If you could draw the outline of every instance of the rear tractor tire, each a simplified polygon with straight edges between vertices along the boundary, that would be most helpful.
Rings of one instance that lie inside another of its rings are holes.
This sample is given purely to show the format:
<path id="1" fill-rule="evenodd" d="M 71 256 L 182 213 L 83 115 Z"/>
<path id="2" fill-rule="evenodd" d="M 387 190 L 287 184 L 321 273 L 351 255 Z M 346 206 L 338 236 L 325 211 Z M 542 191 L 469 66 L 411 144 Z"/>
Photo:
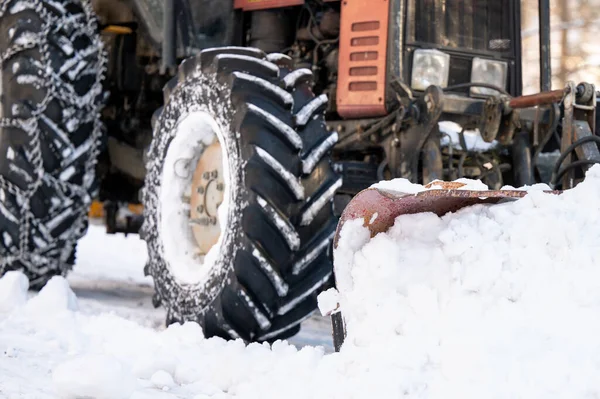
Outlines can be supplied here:
<path id="1" fill-rule="evenodd" d="M 74 264 L 76 242 L 87 229 L 87 214 L 95 184 L 95 164 L 102 133 L 100 116 L 103 94 L 102 83 L 106 60 L 95 17 L 89 2 L 85 0 L 27 0 L 2 0 L 0 12 L 0 80 L 0 275 L 10 270 L 22 270 L 29 279 L 31 288 L 39 288 L 54 275 L 64 275 Z"/>
<path id="2" fill-rule="evenodd" d="M 149 249 L 149 260 L 145 272 L 153 277 L 156 291 L 154 304 L 166 306 L 168 323 L 195 321 L 203 326 L 205 335 L 249 341 L 270 341 L 291 336 L 299 330 L 299 324 L 315 310 L 317 293 L 332 281 L 331 242 L 337 223 L 333 210 L 332 198 L 342 182 L 330 163 L 329 151 L 337 141 L 337 134 L 328 132 L 324 123 L 325 96 L 315 97 L 311 90 L 312 74 L 308 69 L 291 70 L 291 59 L 282 55 L 266 55 L 258 49 L 230 47 L 206 50 L 181 64 L 176 78 L 165 87 L 165 106 L 156 113 L 144 192 L 145 222 L 140 232 Z"/>

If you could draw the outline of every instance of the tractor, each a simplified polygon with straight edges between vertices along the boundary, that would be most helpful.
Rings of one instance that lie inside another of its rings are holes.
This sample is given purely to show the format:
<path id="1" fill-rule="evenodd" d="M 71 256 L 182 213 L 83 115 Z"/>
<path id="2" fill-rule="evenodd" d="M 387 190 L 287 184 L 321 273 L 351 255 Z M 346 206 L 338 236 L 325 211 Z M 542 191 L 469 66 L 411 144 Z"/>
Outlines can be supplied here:
<path id="1" fill-rule="evenodd" d="M 37 289 L 55 275 L 65 275 L 75 263 L 77 242 L 86 232 L 91 201 L 102 202 L 107 233 L 139 234 L 147 244 L 148 262 L 143 271 L 154 280 L 154 305 L 166 308 L 166 323 L 198 321 L 207 336 L 268 342 L 293 336 L 316 308 L 316 295 L 335 284 L 332 266 L 333 241 L 339 219 L 353 197 L 378 181 L 399 178 L 426 185 L 437 180 L 479 179 L 495 190 L 544 182 L 561 189 L 574 187 L 591 164 L 599 162 L 595 86 L 586 82 L 550 90 L 549 0 L 539 0 L 541 94 L 522 96 L 520 1 L 510 0 L 1 0 L 0 29 L 1 75 L 0 176 L 0 273 L 21 269 Z M 475 131 L 487 145 L 483 151 L 468 146 L 468 140 Z M 549 167 L 540 162 L 540 154 L 556 154 Z"/>

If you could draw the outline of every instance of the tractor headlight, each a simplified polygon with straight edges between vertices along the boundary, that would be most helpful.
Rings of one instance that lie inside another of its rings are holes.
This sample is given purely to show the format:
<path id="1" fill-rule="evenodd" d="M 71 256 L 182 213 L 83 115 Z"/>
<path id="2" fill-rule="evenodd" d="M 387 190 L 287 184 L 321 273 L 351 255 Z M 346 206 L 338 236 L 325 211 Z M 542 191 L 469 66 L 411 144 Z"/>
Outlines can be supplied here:
<path id="1" fill-rule="evenodd" d="M 505 89 L 507 81 L 508 64 L 505 62 L 479 58 L 475 57 L 472 64 L 471 81 L 473 83 L 486 83 Z M 497 91 L 489 88 L 479 87 L 471 87 L 471 95 L 490 95 L 499 94 Z"/>
<path id="2" fill-rule="evenodd" d="M 414 52 L 412 70 L 411 87 L 416 90 L 423 90 L 432 85 L 436 85 L 443 88 L 447 87 L 448 83 L 450 60 L 450 56 L 437 50 L 429 50 L 419 49 Z"/>

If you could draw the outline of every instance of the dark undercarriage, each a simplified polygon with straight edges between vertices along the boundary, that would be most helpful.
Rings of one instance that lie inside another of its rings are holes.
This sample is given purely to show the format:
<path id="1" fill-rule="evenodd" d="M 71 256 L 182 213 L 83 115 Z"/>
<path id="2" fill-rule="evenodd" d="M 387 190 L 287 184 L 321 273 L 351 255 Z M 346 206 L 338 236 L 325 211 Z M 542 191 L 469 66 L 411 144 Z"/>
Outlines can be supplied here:
<path id="1" fill-rule="evenodd" d="M 390 26 L 391 32 L 407 32 L 402 40 L 390 46 L 386 98 L 387 116 L 344 119 L 336 108 L 340 45 L 340 3 L 310 0 L 301 6 L 246 12 L 233 9 L 233 1 L 207 0 L 200 1 L 170 0 L 164 4 L 173 14 L 164 15 L 161 3 L 141 0 L 117 4 L 130 12 L 116 14 L 112 6 L 113 0 L 99 0 L 97 7 L 103 26 L 120 26 L 129 28 L 128 34 L 105 34 L 110 49 L 109 88 L 111 95 L 103 114 L 109 136 L 98 166 L 101 182 L 100 199 L 113 209 L 116 203 L 139 203 L 145 168 L 144 152 L 152 137 L 150 122 L 154 111 L 161 105 L 163 86 L 175 72 L 179 61 L 203 48 L 227 45 L 251 46 L 270 52 L 284 53 L 291 57 L 296 67 L 311 69 L 315 76 L 314 93 L 328 95 L 329 101 L 324 111 L 329 128 L 338 132 L 339 141 L 332 153 L 336 168 L 345 177 L 337 201 L 341 206 L 359 191 L 380 180 L 401 177 L 424 184 L 436 179 L 453 180 L 460 178 L 480 179 L 491 188 L 546 182 L 560 187 L 544 163 L 557 157 L 539 156 L 561 148 L 561 123 L 565 111 L 556 105 L 558 97 L 549 101 L 537 99 L 530 104 L 508 106 L 508 100 L 521 95 L 520 34 L 520 11 L 513 1 L 469 1 L 453 2 L 429 1 L 393 1 L 391 12 L 399 12 L 398 26 Z M 437 49 L 450 55 L 450 64 L 447 88 L 431 87 L 425 91 L 410 88 L 413 58 L 418 49 Z M 506 84 L 489 96 L 472 96 L 471 65 L 475 56 L 505 61 L 508 66 Z M 473 129 L 479 129 L 484 141 L 497 143 L 493 148 L 483 151 L 467 146 Z M 132 218 L 109 222 L 109 231 L 136 231 L 140 223 Z M 439 121 L 456 122 L 456 131 L 451 134 L 439 130 Z M 175 39 L 172 45 L 161 46 L 162 37 Z M 595 98 L 579 98 L 581 103 L 593 103 Z M 582 170 L 576 170 L 576 177 L 582 177 Z M 596 129 L 591 125 L 588 134 Z"/>

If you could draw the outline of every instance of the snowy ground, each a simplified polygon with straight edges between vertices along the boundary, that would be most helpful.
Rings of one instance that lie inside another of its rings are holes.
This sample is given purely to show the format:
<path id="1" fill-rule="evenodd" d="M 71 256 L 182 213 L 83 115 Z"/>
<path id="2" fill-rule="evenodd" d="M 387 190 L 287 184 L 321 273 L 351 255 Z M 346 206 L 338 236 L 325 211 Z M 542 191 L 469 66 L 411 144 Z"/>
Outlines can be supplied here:
<path id="1" fill-rule="evenodd" d="M 77 263 L 67 279 L 68 284 L 77 298 L 77 313 L 69 315 L 59 310 L 62 314 L 54 321 L 42 318 L 42 322 L 20 317 L 16 326 L 13 322 L 16 317 L 7 315 L 15 305 L 14 294 L 0 286 L 0 398 L 35 398 L 58 397 L 52 382 L 52 371 L 59 362 L 69 357 L 69 351 L 78 351 L 71 346 L 81 345 L 74 336 L 83 334 L 77 327 L 90 328 L 89 324 L 98 326 L 98 334 L 110 334 L 115 341 L 121 338 L 126 344 L 130 331 L 146 328 L 159 332 L 164 331 L 165 309 L 152 307 L 153 284 L 151 278 L 143 276 L 143 267 L 147 258 L 145 243 L 136 235 L 106 235 L 103 226 L 91 224 L 87 234 L 79 244 Z M 330 320 L 317 314 L 303 324 L 301 332 L 288 342 L 298 348 L 306 346 L 322 346 L 325 353 L 333 352 Z M 53 303 L 67 288 L 57 283 L 54 292 L 42 297 Z M 189 395 L 171 396 L 161 390 L 151 398 L 194 397 Z M 78 325 L 70 331 L 68 327 L 75 319 L 89 326 Z M 25 296 L 33 302 L 38 293 L 29 291 Z M 63 329 L 57 324 L 62 320 L 67 328 Z M 50 304 L 52 318 L 57 316 Z M 114 392 L 108 391 L 107 398 L 112 398 Z M 45 321 L 51 321 L 52 326 L 44 325 Z M 99 337 L 89 338 L 95 340 L 104 338 Z M 31 311 L 31 315 L 36 315 L 36 311 Z M 144 395 L 135 397 L 144 399 Z"/>
<path id="2" fill-rule="evenodd" d="M 361 220 L 345 223 L 334 257 L 339 295 L 329 292 L 323 307 L 333 308 L 338 299 L 349 333 L 340 353 L 327 354 L 324 348 L 277 342 L 271 346 L 204 338 L 198 325 L 190 323 L 162 329 L 162 313 L 149 307 L 150 284 L 133 268 L 124 271 L 119 264 L 142 262 L 132 248 L 142 244 L 105 236 L 93 228 L 86 240 L 78 272 L 67 280 L 55 277 L 38 295 L 27 294 L 27 280 L 15 271 L 0 279 L 0 395 L 9 398 L 120 398 L 143 399 L 170 398 L 217 399 L 334 398 L 600 398 L 600 251 L 600 166 L 594 167 L 583 184 L 559 196 L 542 192 L 538 185 L 522 200 L 491 206 L 476 206 L 440 217 L 430 214 L 399 216 L 390 230 L 371 239 Z M 416 190 L 403 181 L 384 184 Z M 110 273 L 97 274 L 97 267 L 105 264 Z"/>
<path id="3" fill-rule="evenodd" d="M 68 277 L 68 281 L 72 289 L 78 298 L 81 311 L 88 314 L 97 314 L 109 312 L 145 326 L 159 329 L 164 328 L 164 322 L 165 312 L 163 308 L 154 308 L 151 302 L 153 291 L 153 283 L 151 278 L 143 276 L 143 267 L 147 258 L 145 243 L 136 235 L 106 235 L 101 225 L 91 225 L 86 236 L 79 242 L 77 261 L 73 271 Z"/>
<path id="4" fill-rule="evenodd" d="M 145 243 L 136 235 L 106 235 L 103 226 L 93 224 L 79 245 L 77 262 L 72 273 L 68 277 L 69 284 L 79 300 L 80 308 L 84 313 L 93 314 L 109 312 L 144 326 L 160 329 L 164 329 L 165 309 L 152 307 L 153 284 L 152 279 L 143 275 L 143 267 L 147 258 Z M 303 323 L 301 332 L 288 341 L 299 348 L 307 345 L 324 346 L 326 353 L 333 352 L 333 345 L 331 335 L 331 324 L 329 319 L 316 314 L 312 318 Z"/>

